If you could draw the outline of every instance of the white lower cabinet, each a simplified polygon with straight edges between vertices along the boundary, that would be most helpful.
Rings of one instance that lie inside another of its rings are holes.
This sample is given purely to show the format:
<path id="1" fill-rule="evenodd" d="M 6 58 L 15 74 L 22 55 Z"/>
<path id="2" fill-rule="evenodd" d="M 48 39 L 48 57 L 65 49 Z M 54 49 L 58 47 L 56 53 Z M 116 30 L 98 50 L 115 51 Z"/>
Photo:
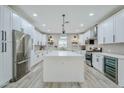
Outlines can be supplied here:
<path id="1" fill-rule="evenodd" d="M 12 42 L 1 42 L 2 44 L 1 43 L 1 48 L 0 49 L 3 51 L 0 51 L 0 87 L 4 86 L 4 85 L 12 79 Z"/>
<path id="2" fill-rule="evenodd" d="M 99 54 L 100 53 L 93 53 L 92 59 L 93 57 L 92 61 L 93 63 L 93 67 L 103 73 L 104 73 L 104 67 L 103 60 L 104 56 Z"/>
<path id="3" fill-rule="evenodd" d="M 3 83 L 3 79 L 2 81 L 3 78 L 2 75 L 3 77 L 3 55 L 2 50 L 0 52 L 0 87 Z M 0 42 L 0 48 L 1 50 L 2 48 L 2 42 Z"/>
<path id="4" fill-rule="evenodd" d="M 83 50 L 81 52 L 83 60 L 85 61 L 85 58 L 86 52 L 87 51 Z"/>
<path id="5" fill-rule="evenodd" d="M 117 60 L 117 65 L 118 65 L 116 69 L 117 69 L 117 81 L 118 83 L 117 84 L 122 87 L 124 87 L 124 57 L 119 55 L 112 54 L 106 53 L 93 53 L 92 57 L 93 67 L 99 71 L 105 74 L 107 72 L 104 72 L 104 68 L 105 62 L 104 58 L 107 56 L 108 57 L 116 58 Z M 111 60 L 113 63 L 113 59 L 112 61 L 110 58 L 109 63 L 110 65 Z"/>
<path id="6" fill-rule="evenodd" d="M 118 84 L 119 86 L 123 86 L 124 88 L 124 59 L 118 59 Z"/>

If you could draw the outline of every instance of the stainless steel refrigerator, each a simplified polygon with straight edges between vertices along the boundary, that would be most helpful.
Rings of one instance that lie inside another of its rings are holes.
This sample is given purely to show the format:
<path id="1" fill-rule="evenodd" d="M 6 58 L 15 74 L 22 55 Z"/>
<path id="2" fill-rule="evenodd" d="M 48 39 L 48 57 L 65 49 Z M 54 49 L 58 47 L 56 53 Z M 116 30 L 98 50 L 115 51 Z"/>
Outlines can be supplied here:
<path id="1" fill-rule="evenodd" d="M 30 66 L 30 59 L 31 47 L 31 43 L 30 36 L 20 31 L 13 30 L 13 63 L 14 61 L 13 66 L 13 80 L 15 81 L 21 78 L 29 72 Z"/>

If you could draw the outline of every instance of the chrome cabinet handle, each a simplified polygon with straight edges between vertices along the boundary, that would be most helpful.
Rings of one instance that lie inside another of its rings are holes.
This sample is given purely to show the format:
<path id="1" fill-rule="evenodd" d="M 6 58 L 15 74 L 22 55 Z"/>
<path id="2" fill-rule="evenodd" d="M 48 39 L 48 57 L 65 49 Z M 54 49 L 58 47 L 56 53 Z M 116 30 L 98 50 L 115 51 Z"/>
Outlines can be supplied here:
<path id="1" fill-rule="evenodd" d="M 115 35 L 113 35 L 113 42 L 115 42 Z"/>
<path id="2" fill-rule="evenodd" d="M 2 40 L 4 40 L 4 31 L 2 29 L 1 33 L 2 31 Z"/>
<path id="3" fill-rule="evenodd" d="M 6 36 L 7 34 L 5 30 L 5 40 L 4 38 L 5 42 L 7 40 Z"/>
<path id="4" fill-rule="evenodd" d="M 7 52 L 7 43 L 5 43 L 5 51 L 3 52 Z"/>
<path id="5" fill-rule="evenodd" d="M 2 42 L 2 52 L 4 52 L 4 42 Z"/>

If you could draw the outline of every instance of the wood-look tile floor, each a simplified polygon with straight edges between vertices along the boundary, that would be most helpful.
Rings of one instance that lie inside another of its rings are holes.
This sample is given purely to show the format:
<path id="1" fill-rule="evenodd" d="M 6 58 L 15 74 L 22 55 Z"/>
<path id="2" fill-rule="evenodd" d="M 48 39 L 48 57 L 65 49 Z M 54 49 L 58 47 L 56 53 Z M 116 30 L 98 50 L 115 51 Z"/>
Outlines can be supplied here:
<path id="1" fill-rule="evenodd" d="M 31 72 L 30 72 L 25 76 L 21 79 L 16 82 L 13 82 L 7 85 L 5 88 L 116 88 L 120 87 L 118 86 L 110 80 L 104 76 L 104 75 L 97 71 L 93 68 L 89 67 L 90 66 L 85 65 L 85 81 L 82 83 L 75 83 L 77 82 L 69 83 L 44 83 L 43 80 L 42 71 L 43 71 L 42 67 L 42 63 L 40 63 L 32 69 Z"/>

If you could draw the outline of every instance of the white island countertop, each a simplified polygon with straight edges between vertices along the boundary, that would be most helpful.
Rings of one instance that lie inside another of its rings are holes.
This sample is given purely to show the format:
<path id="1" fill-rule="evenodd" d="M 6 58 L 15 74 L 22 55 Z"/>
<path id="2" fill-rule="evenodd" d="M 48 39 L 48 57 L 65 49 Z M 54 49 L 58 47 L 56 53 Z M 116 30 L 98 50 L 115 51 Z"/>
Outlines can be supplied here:
<path id="1" fill-rule="evenodd" d="M 80 54 L 75 52 L 69 51 L 51 51 L 48 53 L 44 55 L 47 56 L 83 56 Z"/>

